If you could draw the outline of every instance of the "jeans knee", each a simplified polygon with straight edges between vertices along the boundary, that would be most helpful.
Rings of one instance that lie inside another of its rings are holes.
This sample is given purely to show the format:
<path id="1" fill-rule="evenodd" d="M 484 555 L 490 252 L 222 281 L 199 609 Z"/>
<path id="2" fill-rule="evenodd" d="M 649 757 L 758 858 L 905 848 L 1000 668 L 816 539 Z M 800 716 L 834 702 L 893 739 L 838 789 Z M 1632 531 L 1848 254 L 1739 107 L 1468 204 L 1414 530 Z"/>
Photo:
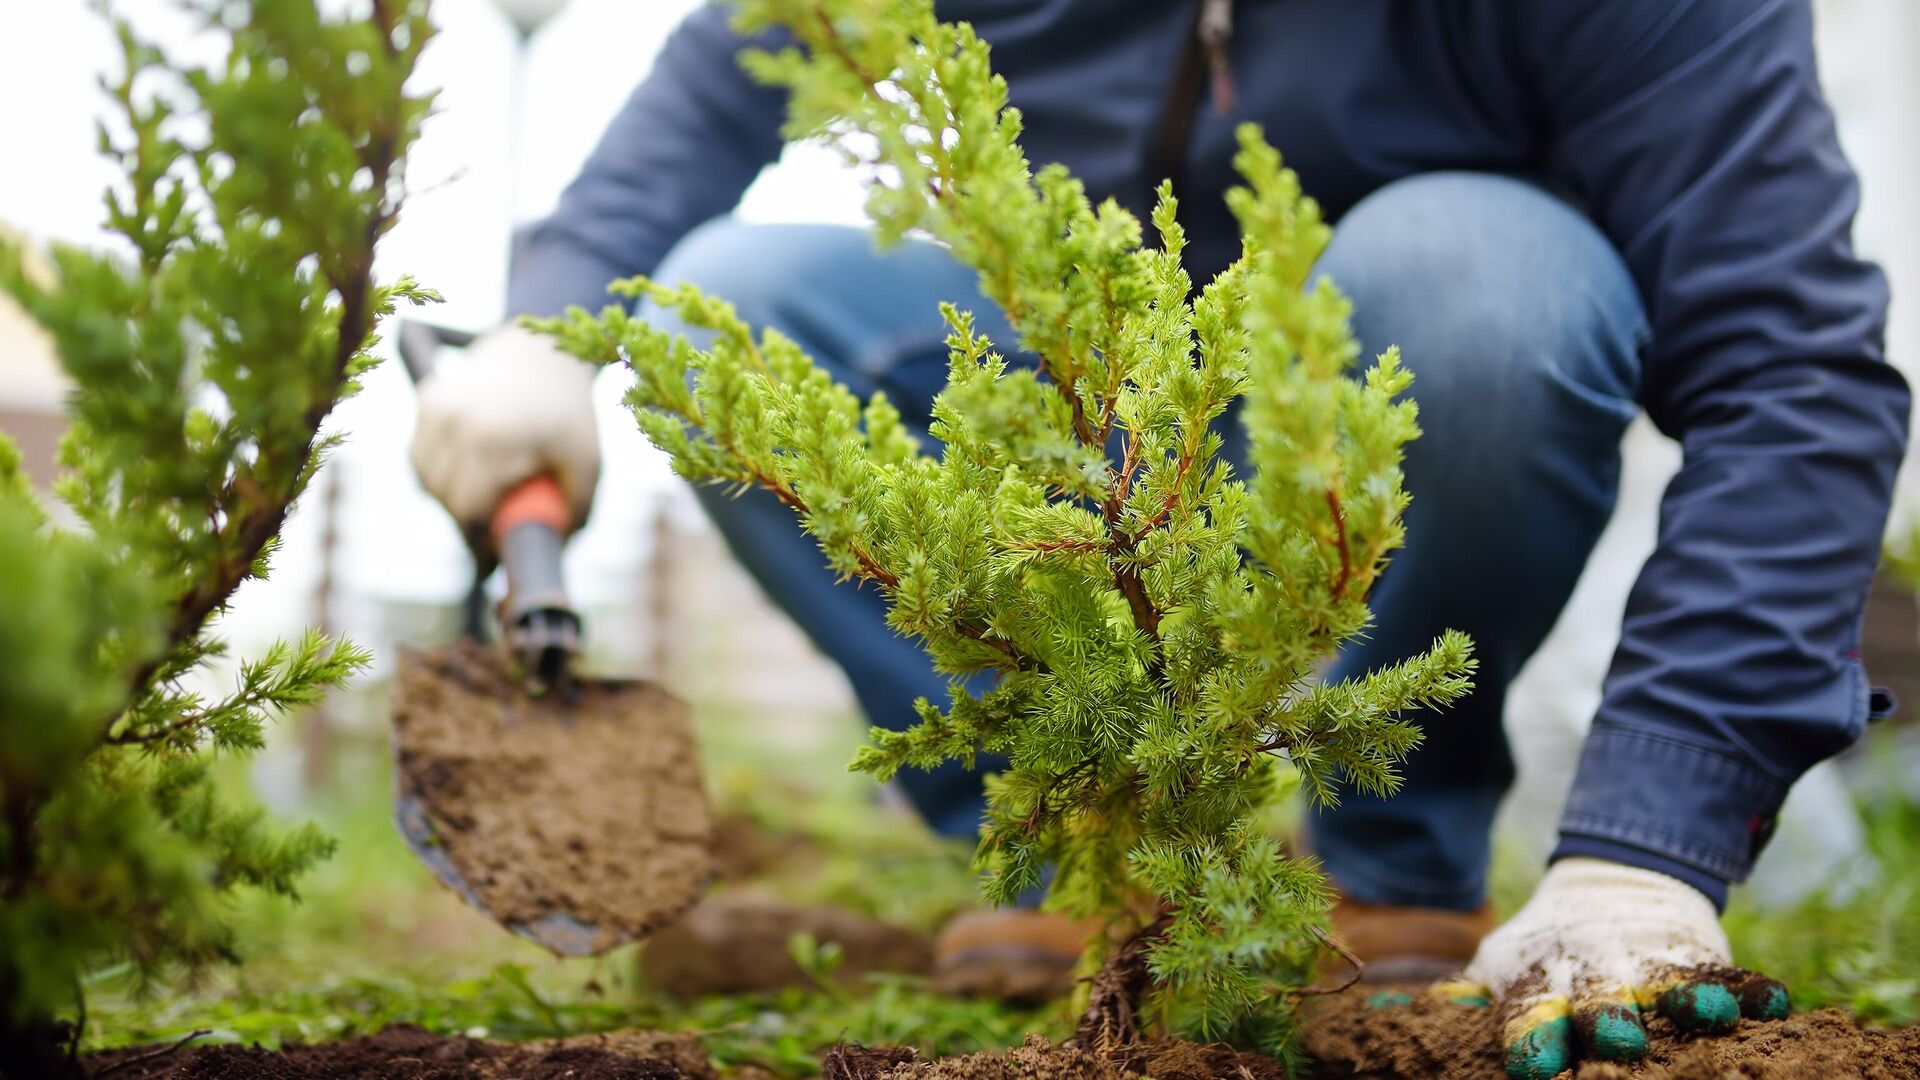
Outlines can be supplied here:
<path id="1" fill-rule="evenodd" d="M 1340 220 L 1318 267 L 1354 302 L 1354 325 L 1364 348 L 1376 352 L 1397 343 L 1416 377 L 1414 397 L 1436 405 L 1455 395 L 1481 409 L 1491 400 L 1528 393 L 1528 384 L 1628 418 L 1634 413 L 1647 322 L 1636 284 L 1613 244 L 1578 210 L 1532 183 L 1498 175 L 1455 172 L 1420 175 L 1386 185 L 1353 207 Z"/>
<path id="2" fill-rule="evenodd" d="M 693 229 L 668 251 L 651 277 L 667 286 L 691 284 L 717 299 L 727 301 L 750 326 L 779 325 L 782 314 L 822 273 L 828 273 L 843 248 L 862 253 L 872 246 L 861 229 L 832 226 L 750 224 L 725 216 L 712 219 Z"/>

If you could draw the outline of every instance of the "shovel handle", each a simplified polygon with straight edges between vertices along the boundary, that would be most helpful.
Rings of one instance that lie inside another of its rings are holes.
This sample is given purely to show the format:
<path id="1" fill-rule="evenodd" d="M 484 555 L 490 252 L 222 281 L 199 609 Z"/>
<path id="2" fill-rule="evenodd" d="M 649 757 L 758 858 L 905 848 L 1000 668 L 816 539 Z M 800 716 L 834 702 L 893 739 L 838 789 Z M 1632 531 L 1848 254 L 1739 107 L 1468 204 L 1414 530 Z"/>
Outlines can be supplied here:
<path id="1" fill-rule="evenodd" d="M 505 496 L 496 509 L 491 522 L 490 532 L 496 550 L 500 549 L 508 533 L 521 525 L 538 524 L 546 526 L 564 537 L 571 526 L 571 511 L 564 493 L 552 475 L 542 474 L 524 481 Z"/>

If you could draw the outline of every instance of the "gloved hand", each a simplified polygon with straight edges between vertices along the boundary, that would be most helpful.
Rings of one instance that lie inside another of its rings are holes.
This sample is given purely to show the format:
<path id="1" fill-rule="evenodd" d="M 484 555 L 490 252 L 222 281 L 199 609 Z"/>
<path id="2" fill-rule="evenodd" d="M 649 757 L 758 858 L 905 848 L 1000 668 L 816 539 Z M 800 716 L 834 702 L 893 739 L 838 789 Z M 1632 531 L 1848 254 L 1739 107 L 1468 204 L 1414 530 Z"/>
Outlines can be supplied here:
<path id="1" fill-rule="evenodd" d="M 569 500 L 575 525 L 584 520 L 592 503 L 601 457 L 590 389 L 598 369 L 560 351 L 548 338 L 509 324 L 486 334 L 469 348 L 463 362 L 439 366 L 418 386 L 418 422 L 410 456 L 423 485 L 456 518 L 475 550 L 487 555 L 487 525 L 501 499 L 522 481 L 544 472 L 552 474 Z"/>
<path id="2" fill-rule="evenodd" d="M 1655 1009 L 1684 1031 L 1718 1033 L 1731 1029 L 1739 1018 L 1776 1018 L 1786 1015 L 1790 1004 L 1786 989 L 1776 981 L 1732 967 L 1728 942 L 1710 899 L 1688 884 L 1660 873 L 1592 858 L 1565 858 L 1553 864 L 1524 908 L 1485 938 L 1460 982 L 1442 984 L 1436 992 L 1465 1005 L 1492 1002 L 1501 1010 L 1507 1072 L 1515 1078 L 1544 1080 L 1571 1066 L 1576 1058 L 1636 1060 L 1646 1053 L 1647 1038 L 1641 1011 Z"/>

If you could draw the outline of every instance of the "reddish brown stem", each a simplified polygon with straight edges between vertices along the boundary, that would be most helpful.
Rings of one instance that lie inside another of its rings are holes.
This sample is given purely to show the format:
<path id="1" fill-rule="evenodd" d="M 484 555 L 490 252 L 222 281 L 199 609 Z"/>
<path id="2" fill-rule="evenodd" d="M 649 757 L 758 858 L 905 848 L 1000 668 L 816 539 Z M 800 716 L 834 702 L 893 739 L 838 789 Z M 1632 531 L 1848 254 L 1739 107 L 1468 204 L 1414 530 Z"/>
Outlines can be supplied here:
<path id="1" fill-rule="evenodd" d="M 1148 597 L 1138 569 L 1131 559 L 1141 538 L 1127 531 L 1121 522 L 1126 498 L 1131 490 L 1133 477 L 1138 467 L 1137 446 L 1130 432 L 1120 469 L 1110 471 L 1109 488 L 1102 509 L 1109 536 L 1108 549 L 1116 586 L 1126 600 L 1135 626 L 1151 640 L 1157 650 L 1161 614 Z"/>
<path id="2" fill-rule="evenodd" d="M 1046 672 L 1047 666 L 1038 660 L 1027 655 L 1011 642 L 980 627 L 975 626 L 962 620 L 955 620 L 954 630 L 962 635 L 987 645 L 1002 653 L 1016 670 Z"/>
<path id="3" fill-rule="evenodd" d="M 1147 534 L 1167 521 L 1173 508 L 1177 503 L 1186 478 L 1196 458 L 1196 448 L 1184 449 L 1176 464 L 1175 476 L 1162 503 L 1153 516 L 1135 531 L 1134 538 L 1136 542 L 1144 540 Z"/>
<path id="4" fill-rule="evenodd" d="M 1330 986 L 1310 986 L 1291 991 L 1296 997 L 1321 996 L 1341 993 L 1357 984 L 1364 975 L 1365 964 L 1359 957 L 1319 927 L 1311 927 L 1310 932 L 1322 946 L 1336 952 L 1348 965 L 1350 970 L 1340 983 Z"/>
<path id="5" fill-rule="evenodd" d="M 1341 501 L 1335 489 L 1328 488 L 1324 494 L 1334 527 L 1340 563 L 1338 574 L 1332 588 L 1332 594 L 1336 599 L 1343 596 L 1350 580 L 1352 571 L 1348 538 Z"/>
<path id="6" fill-rule="evenodd" d="M 1095 540 L 1072 539 L 1055 541 L 1039 541 L 1030 543 L 1012 542 L 1008 546 L 1042 555 L 1064 553 L 1083 554 L 1096 553 L 1105 550 L 1105 544 Z"/>
<path id="7" fill-rule="evenodd" d="M 212 1034 L 211 1029 L 197 1029 L 170 1043 L 123 1058 L 108 1065 L 93 1074 L 95 1080 L 137 1065 L 142 1065 L 174 1054 L 192 1042 Z"/>

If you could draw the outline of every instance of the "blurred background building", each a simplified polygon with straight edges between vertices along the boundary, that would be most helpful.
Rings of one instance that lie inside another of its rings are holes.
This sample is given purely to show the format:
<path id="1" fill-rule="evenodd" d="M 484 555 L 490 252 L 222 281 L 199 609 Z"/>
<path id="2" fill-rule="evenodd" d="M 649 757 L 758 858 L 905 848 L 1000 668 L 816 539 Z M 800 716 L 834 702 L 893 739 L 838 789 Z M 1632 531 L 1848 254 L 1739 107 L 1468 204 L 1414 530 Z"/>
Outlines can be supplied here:
<path id="1" fill-rule="evenodd" d="M 407 271 L 447 296 L 435 321 L 480 330 L 501 318 L 510 231 L 549 208 L 673 26 L 698 0 L 437 0 L 442 33 L 423 58 L 418 77 L 441 97 L 408 169 L 413 197 L 380 257 L 387 276 Z M 597 389 L 606 462 L 595 517 L 569 548 L 567 572 L 603 671 L 658 675 L 704 706 L 757 719 L 767 741 L 842 738 L 855 710 L 843 681 L 735 568 L 683 489 L 619 408 L 619 373 L 608 372 Z M 247 587 L 222 628 L 243 655 L 316 622 L 373 646 L 379 665 L 360 693 L 303 722 L 306 735 L 267 759 L 262 793 L 291 804 L 325 761 L 331 739 L 384 737 L 383 681 L 397 643 L 443 640 L 453 633 L 472 567 L 451 522 L 417 486 L 407 462 L 413 395 L 400 365 L 386 364 L 333 420 L 349 436 L 293 519 L 273 581 Z M 115 63 L 116 45 L 97 12 L 81 0 L 10 5 L 0 23 L 0 221 L 40 242 L 101 243 L 99 191 L 113 172 L 94 152 L 99 75 Z M 1857 242 L 1890 271 L 1896 294 L 1890 345 L 1895 362 L 1920 376 L 1920 305 L 1901 302 L 1920 288 L 1920 74 L 1920 5 L 1906 0 L 1819 0 L 1820 46 L 1828 90 L 1841 117 L 1843 142 L 1865 181 Z M 1622 506 L 1565 617 L 1514 693 L 1511 719 L 1523 776 L 1508 813 L 1510 847 L 1522 853 L 1543 851 L 1616 634 L 1628 587 L 1652 543 L 1658 494 L 1678 451 L 1642 422 L 1630 434 Z M 1841 769 L 1828 768 L 1802 785 L 1776 847 L 1796 852 L 1796 873 L 1762 875 L 1759 892 L 1784 899 L 1820 880 L 1849 877 L 1860 840 Z M 43 336 L 0 300 L 0 428 L 21 440 L 42 473 L 50 466 L 61 388 Z M 794 147 L 750 189 L 738 213 L 762 221 L 862 221 L 860 183 L 821 147 Z M 188 55 L 214 48 L 169 0 L 119 0 L 115 5 L 148 34 Z M 1916 670 L 1875 674 L 1920 677 L 1910 604 L 1884 618 L 1880 636 L 1915 660 Z M 1920 476 L 1909 468 L 1895 527 L 1901 536 L 1920 522 Z"/>

